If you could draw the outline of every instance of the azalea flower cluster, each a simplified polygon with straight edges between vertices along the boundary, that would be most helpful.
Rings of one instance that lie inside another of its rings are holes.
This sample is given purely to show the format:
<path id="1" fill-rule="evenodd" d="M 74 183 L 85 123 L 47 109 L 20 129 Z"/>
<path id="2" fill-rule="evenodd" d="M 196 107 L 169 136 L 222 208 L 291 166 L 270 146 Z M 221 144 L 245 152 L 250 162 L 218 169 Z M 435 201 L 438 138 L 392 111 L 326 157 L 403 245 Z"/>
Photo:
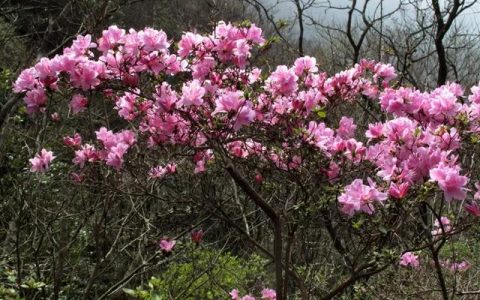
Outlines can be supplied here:
<path id="1" fill-rule="evenodd" d="M 49 168 L 50 164 L 55 158 L 52 151 L 49 151 L 45 149 L 42 149 L 39 153 L 35 155 L 35 157 L 29 160 L 31 165 L 30 171 L 33 172 L 43 172 L 47 170 Z"/>
<path id="2" fill-rule="evenodd" d="M 122 167 L 124 160 L 124 156 L 130 147 L 136 143 L 136 135 L 131 130 L 123 130 L 117 133 L 113 133 L 111 130 L 107 130 L 105 127 L 101 127 L 96 133 L 95 131 L 97 139 L 103 147 L 103 149 L 96 149 L 95 145 L 87 144 L 81 145 L 82 140 L 81 136 L 77 133 L 72 137 L 65 137 L 63 141 L 64 144 L 78 150 L 75 151 L 75 158 L 71 161 L 82 169 L 88 161 L 90 163 L 97 161 L 105 161 L 106 164 L 118 170 Z"/>
<path id="3" fill-rule="evenodd" d="M 82 144 L 81 136 L 65 137 L 64 143 L 75 150 L 73 163 L 83 169 L 87 163 L 103 162 L 117 170 L 122 169 L 128 150 L 140 139 L 148 146 L 183 145 L 193 150 L 194 173 L 206 172 L 208 162 L 215 161 L 219 145 L 233 157 L 244 159 L 255 157 L 283 171 L 298 171 L 314 160 L 331 182 L 337 180 L 346 169 L 370 163 L 377 167 L 366 186 L 360 178 L 347 185 L 339 200 L 341 211 L 350 216 L 361 212 L 371 214 L 375 211 L 374 206 L 383 203 L 387 198 L 400 199 L 407 197 L 411 189 L 428 181 L 437 183 L 447 201 L 464 200 L 467 195 L 469 179 L 464 173 L 457 154 L 466 137 L 479 133 L 480 103 L 480 88 L 474 86 L 466 99 L 461 85 L 450 83 L 427 93 L 406 87 L 394 88 L 388 85 L 396 75 L 392 66 L 364 60 L 352 68 L 329 77 L 318 69 L 315 58 L 299 57 L 292 66 L 278 66 L 270 75 L 249 64 L 252 53 L 265 43 L 261 29 L 253 25 L 240 27 L 220 22 L 209 36 L 186 32 L 178 43 L 176 53 L 171 53 L 172 43 L 163 31 L 149 28 L 139 31 L 122 29 L 111 25 L 95 42 L 90 35 L 80 36 L 61 54 L 50 59 L 42 58 L 34 67 L 24 70 L 15 82 L 14 91 L 23 93 L 27 111 L 31 114 L 46 111 L 49 96 L 60 90 L 71 92 L 70 110 L 76 114 L 85 111 L 93 100 L 89 98 L 92 93 L 99 93 L 113 100 L 118 116 L 128 121 L 132 128 L 115 132 L 103 127 L 96 132 L 97 142 Z M 365 100 L 377 105 L 388 118 L 370 124 L 363 135 L 352 117 L 343 116 L 335 129 L 330 127 L 317 116 L 328 108 L 343 102 L 353 103 Z M 54 157 L 43 152 L 31 160 L 33 172 L 46 170 Z M 166 166 L 158 166 L 146 171 L 151 178 L 160 178 L 177 171 L 173 162 Z M 318 152 L 316 158 L 304 157 L 301 150 L 309 147 Z M 478 205 L 474 202 L 465 206 L 471 214 L 477 215 Z"/>
<path id="4" fill-rule="evenodd" d="M 452 225 L 450 219 L 447 217 L 444 216 L 440 217 L 440 222 L 437 218 L 434 223 L 434 230 L 431 231 L 432 236 L 439 236 L 445 234 L 447 234 L 453 230 Z"/>
<path id="5" fill-rule="evenodd" d="M 406 252 L 401 256 L 400 263 L 399 261 L 400 266 L 407 267 L 418 268 L 420 265 L 419 257 L 413 253 L 411 252 Z"/>
<path id="6" fill-rule="evenodd" d="M 442 261 L 441 263 L 442 267 L 444 267 L 448 269 L 453 272 L 464 272 L 471 268 L 471 264 L 467 261 L 455 262 L 451 262 L 448 260 L 446 261 Z"/>
<path id="7" fill-rule="evenodd" d="M 258 299 L 253 296 L 250 295 L 240 296 L 238 289 L 235 289 L 230 292 L 231 299 L 234 300 L 253 300 Z M 267 300 L 276 300 L 276 294 L 275 290 L 266 288 L 262 289 L 262 294 L 260 299 Z"/>

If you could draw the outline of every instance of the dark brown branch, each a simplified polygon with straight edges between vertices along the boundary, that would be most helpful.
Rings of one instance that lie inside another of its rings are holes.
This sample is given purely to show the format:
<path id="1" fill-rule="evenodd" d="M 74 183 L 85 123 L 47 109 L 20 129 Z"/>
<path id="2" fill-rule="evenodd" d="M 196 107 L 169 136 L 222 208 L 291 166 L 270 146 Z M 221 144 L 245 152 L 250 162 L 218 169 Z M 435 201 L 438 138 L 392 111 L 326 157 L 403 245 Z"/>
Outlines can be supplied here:
<path id="1" fill-rule="evenodd" d="M 243 176 L 238 171 L 233 165 L 232 163 L 229 163 L 226 168 L 228 172 L 235 181 L 251 200 L 252 199 L 255 203 L 269 218 L 272 221 L 274 229 L 274 251 L 275 273 L 276 282 L 277 300 L 283 300 L 283 278 L 282 255 L 282 227 L 280 215 L 264 200 L 262 196 L 257 193 Z"/>

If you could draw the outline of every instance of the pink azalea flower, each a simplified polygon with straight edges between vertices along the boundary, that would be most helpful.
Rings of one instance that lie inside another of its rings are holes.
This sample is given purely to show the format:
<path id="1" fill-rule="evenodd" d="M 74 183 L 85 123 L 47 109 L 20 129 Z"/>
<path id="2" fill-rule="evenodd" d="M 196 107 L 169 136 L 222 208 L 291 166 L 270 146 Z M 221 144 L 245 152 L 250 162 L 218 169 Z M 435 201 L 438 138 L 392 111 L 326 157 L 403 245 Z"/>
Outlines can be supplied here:
<path id="1" fill-rule="evenodd" d="M 430 233 L 434 236 L 442 235 L 442 234 L 450 232 L 452 230 L 451 221 L 447 218 L 449 217 L 442 216 L 440 219 L 440 223 L 438 219 L 435 220 L 434 225 L 434 230 Z"/>
<path id="2" fill-rule="evenodd" d="M 29 160 L 29 161 L 31 165 L 30 171 L 33 172 L 43 172 L 49 169 L 49 165 L 55 158 L 52 151 L 47 151 L 46 149 L 42 149 L 39 154 L 36 154 L 34 158 L 30 159 Z"/>
<path id="3" fill-rule="evenodd" d="M 75 151 L 75 156 L 73 160 L 72 161 L 76 166 L 77 164 L 80 168 L 84 168 L 86 162 L 93 162 L 97 160 L 98 158 L 98 154 L 94 146 L 93 146 L 89 144 L 84 144 L 79 150 Z"/>
<path id="4" fill-rule="evenodd" d="M 93 48 L 97 47 L 96 43 L 93 43 L 90 34 L 84 35 L 86 36 L 78 35 L 77 37 L 73 42 L 71 48 L 71 50 L 75 52 L 77 56 L 78 55 L 83 55 L 89 48 Z"/>
<path id="5" fill-rule="evenodd" d="M 188 83 L 184 84 L 182 88 L 182 96 L 178 104 L 179 105 L 184 107 L 188 107 L 192 105 L 199 106 L 203 103 L 203 96 L 204 96 L 206 92 L 205 88 L 201 86 L 200 82 L 197 80 L 193 80 Z"/>
<path id="6" fill-rule="evenodd" d="M 50 59 L 43 57 L 45 58 L 40 59 L 40 60 L 35 66 L 39 79 L 43 82 L 43 79 L 45 79 L 50 76 L 54 76 L 56 74 L 51 70 L 50 65 Z"/>
<path id="7" fill-rule="evenodd" d="M 298 87 L 297 82 L 298 78 L 293 71 L 288 69 L 287 67 L 282 65 L 277 67 L 276 69 L 270 76 L 267 80 L 267 85 L 269 89 L 272 93 L 287 96 L 291 95 L 293 92 L 297 91 Z"/>
<path id="8" fill-rule="evenodd" d="M 246 38 L 251 41 L 255 43 L 260 45 L 264 43 L 265 40 L 264 39 L 262 36 L 262 29 L 258 27 L 254 24 L 252 24 L 248 29 Z"/>
<path id="9" fill-rule="evenodd" d="M 374 74 L 374 79 L 381 78 L 386 82 L 388 82 L 395 78 L 397 76 L 394 67 L 389 64 L 387 64 L 377 63 L 375 66 L 373 72 L 374 70 L 375 76 Z"/>
<path id="10" fill-rule="evenodd" d="M 272 289 L 264 288 L 262 291 L 262 299 L 269 300 L 276 300 L 276 291 Z"/>
<path id="11" fill-rule="evenodd" d="M 371 180 L 369 186 L 363 184 L 363 181 L 360 179 L 356 179 L 349 185 L 345 187 L 345 191 L 341 194 L 338 200 L 341 205 L 341 211 L 347 215 L 352 216 L 356 213 L 360 212 L 364 212 L 368 214 L 373 214 L 375 210 L 374 205 L 375 202 L 382 203 L 388 196 L 384 193 L 379 191 Z"/>
<path id="12" fill-rule="evenodd" d="M 139 32 L 138 35 L 139 39 L 142 41 L 144 51 L 163 51 L 167 49 L 170 45 L 168 42 L 167 35 L 163 31 L 150 28 L 145 28 L 144 30 Z"/>
<path id="13" fill-rule="evenodd" d="M 60 120 L 60 116 L 58 112 L 55 112 L 51 114 L 51 120 L 54 122 L 59 122 Z"/>
<path id="14" fill-rule="evenodd" d="M 194 174 L 202 173 L 206 171 L 205 164 L 205 160 L 203 159 L 198 161 L 197 160 L 196 165 L 194 170 Z"/>
<path id="15" fill-rule="evenodd" d="M 150 169 L 149 173 L 148 173 L 150 178 L 162 178 L 166 175 L 168 174 L 172 174 L 176 172 L 176 164 L 172 163 L 169 164 L 168 164 L 164 167 L 162 166 L 158 166 Z"/>
<path id="16" fill-rule="evenodd" d="M 230 295 L 232 300 L 239 300 L 239 293 L 238 289 L 234 289 L 229 293 Z"/>
<path id="17" fill-rule="evenodd" d="M 194 243 L 198 245 L 201 241 L 204 235 L 204 234 L 203 230 L 199 229 L 200 230 L 192 230 L 191 233 L 191 238 Z"/>
<path id="18" fill-rule="evenodd" d="M 329 181 L 333 182 L 334 181 L 338 179 L 340 172 L 341 169 L 340 168 L 335 162 L 331 161 L 327 170 L 326 171 Z"/>
<path id="19" fill-rule="evenodd" d="M 82 142 L 82 139 L 80 135 L 81 134 L 75 133 L 72 137 L 68 136 L 64 137 L 63 140 L 64 145 L 71 147 L 76 148 L 80 146 Z"/>
<path id="20" fill-rule="evenodd" d="M 476 191 L 474 195 L 474 199 L 476 200 L 480 200 L 480 182 L 477 181 L 475 184 Z"/>
<path id="21" fill-rule="evenodd" d="M 236 116 L 233 128 L 237 132 L 241 127 L 249 124 L 254 121 L 256 115 L 255 111 L 251 108 L 253 104 L 249 101 L 247 101 L 239 110 L 237 116 Z"/>
<path id="22" fill-rule="evenodd" d="M 463 272 L 469 269 L 470 269 L 471 265 L 468 261 L 463 261 L 461 262 L 455 262 L 450 265 L 450 270 L 454 272 L 457 271 Z"/>
<path id="23" fill-rule="evenodd" d="M 165 166 L 167 167 L 165 167 L 168 174 L 172 174 L 176 172 L 177 170 L 177 165 L 174 163 L 170 163 Z"/>
<path id="24" fill-rule="evenodd" d="M 383 124 L 381 123 L 373 123 L 375 124 L 370 124 L 368 125 L 368 129 L 365 134 L 365 135 L 368 139 L 372 139 L 379 138 L 383 135 Z"/>
<path id="25" fill-rule="evenodd" d="M 433 116 L 439 118 L 443 119 L 444 115 L 448 117 L 453 116 L 460 110 L 461 106 L 457 100 L 457 96 L 445 86 L 443 86 L 436 89 L 432 94 L 432 96 L 428 104 L 429 106 L 428 112 Z"/>
<path id="26" fill-rule="evenodd" d="M 473 216 L 476 217 L 480 217 L 480 208 L 479 204 L 475 201 L 469 204 L 465 204 L 464 206 L 464 209 Z"/>
<path id="27" fill-rule="evenodd" d="M 237 111 L 238 109 L 245 101 L 243 98 L 243 93 L 240 91 L 227 91 L 221 95 L 216 99 L 215 103 L 216 107 L 212 115 L 224 112 Z"/>
<path id="28" fill-rule="evenodd" d="M 79 94 L 75 94 L 72 99 L 70 103 L 70 109 L 72 110 L 73 114 L 76 114 L 84 111 L 88 105 L 88 99 L 84 96 Z"/>
<path id="29" fill-rule="evenodd" d="M 103 31 L 102 36 L 98 41 L 98 49 L 101 51 L 106 51 L 114 48 L 117 43 L 121 42 L 125 34 L 125 30 L 121 29 L 120 29 L 115 25 L 111 25 L 108 29 Z"/>
<path id="30" fill-rule="evenodd" d="M 126 92 L 124 96 L 117 98 L 115 109 L 119 110 L 118 111 L 118 115 L 125 119 L 126 120 L 133 120 L 136 116 L 137 114 L 136 109 L 136 105 L 135 107 L 137 97 L 135 94 Z"/>
<path id="31" fill-rule="evenodd" d="M 164 167 L 160 166 L 156 166 L 158 167 L 151 168 L 148 173 L 148 174 L 150 178 L 154 178 L 158 179 L 162 178 L 167 174 L 167 170 Z"/>
<path id="32" fill-rule="evenodd" d="M 171 253 L 176 244 L 176 242 L 175 240 L 163 239 L 161 241 L 160 239 L 159 245 L 160 249 L 165 253 Z"/>
<path id="33" fill-rule="evenodd" d="M 430 177 L 432 181 L 437 182 L 441 190 L 444 192 L 445 198 L 447 201 L 451 201 L 453 199 L 464 200 L 466 196 L 465 188 L 463 187 L 468 183 L 468 178 L 459 174 L 459 167 L 450 167 L 442 164 L 437 167 L 430 170 Z"/>
<path id="34" fill-rule="evenodd" d="M 111 147 L 107 156 L 106 160 L 106 164 L 116 169 L 117 171 L 120 170 L 124 162 L 123 157 L 126 153 L 129 147 L 125 144 L 123 143 L 119 143 L 115 146 Z"/>
<path id="35" fill-rule="evenodd" d="M 393 197 L 397 199 L 401 199 L 405 197 L 407 195 L 409 188 L 409 183 L 405 182 L 400 184 L 392 183 L 391 183 L 389 191 L 389 194 Z"/>
<path id="36" fill-rule="evenodd" d="M 27 111 L 28 114 L 32 114 L 41 110 L 43 110 L 46 104 L 47 98 L 43 89 L 34 89 L 27 92 L 25 98 L 24 96 L 24 101 L 26 105 Z"/>
<path id="37" fill-rule="evenodd" d="M 414 268 L 418 268 L 419 266 L 419 257 L 411 252 L 405 252 L 401 257 L 401 259 L 399 263 L 402 266 L 407 267 L 409 266 Z"/>
<path id="38" fill-rule="evenodd" d="M 311 73 L 316 72 L 319 70 L 316 66 L 316 59 L 312 57 L 308 56 L 297 58 L 294 64 L 294 71 L 297 76 L 300 76 L 304 74 L 304 72 Z"/>
<path id="39" fill-rule="evenodd" d="M 105 68 L 104 64 L 100 62 L 87 61 L 80 64 L 77 64 L 72 73 L 71 71 L 70 78 L 73 86 L 80 88 L 85 91 L 93 88 L 97 86 L 101 83 L 99 76 L 105 72 L 104 68 Z"/>
<path id="40" fill-rule="evenodd" d="M 17 93 L 18 93 L 33 89 L 38 82 L 38 74 L 35 68 L 33 67 L 23 70 L 15 82 L 13 90 Z"/>
<path id="41" fill-rule="evenodd" d="M 208 75 L 211 74 L 212 69 L 215 67 L 216 63 L 214 58 L 212 57 L 204 57 L 203 59 L 197 62 L 193 65 L 192 66 L 192 75 L 193 79 L 202 80 Z"/>
<path id="42" fill-rule="evenodd" d="M 178 55 L 183 58 L 187 56 L 190 52 L 202 42 L 203 38 L 201 35 L 190 32 L 186 32 L 182 37 L 179 43 L 178 44 Z"/>
<path id="43" fill-rule="evenodd" d="M 249 84 L 252 84 L 256 82 L 260 79 L 261 74 L 261 70 L 258 68 L 254 68 L 248 75 L 248 80 Z"/>
<path id="44" fill-rule="evenodd" d="M 339 127 L 336 132 L 337 132 L 337 135 L 344 139 L 348 139 L 354 137 L 356 127 L 357 127 L 354 123 L 353 119 L 343 116 L 340 121 L 339 126 Z"/>

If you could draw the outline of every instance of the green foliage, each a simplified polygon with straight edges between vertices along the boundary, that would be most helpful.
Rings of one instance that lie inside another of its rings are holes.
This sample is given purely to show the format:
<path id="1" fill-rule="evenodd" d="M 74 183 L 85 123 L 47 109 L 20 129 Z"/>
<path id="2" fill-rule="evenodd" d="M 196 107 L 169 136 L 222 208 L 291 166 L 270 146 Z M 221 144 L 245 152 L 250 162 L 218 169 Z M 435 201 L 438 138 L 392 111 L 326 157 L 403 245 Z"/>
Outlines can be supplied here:
<path id="1" fill-rule="evenodd" d="M 150 300 L 177 299 L 193 300 L 194 299 L 224 299 L 233 288 L 238 288 L 241 292 L 245 292 L 249 287 L 258 283 L 264 284 L 265 278 L 264 268 L 265 260 L 254 254 L 246 259 L 235 256 L 230 253 L 223 253 L 219 250 L 195 248 L 186 256 L 185 261 L 172 263 L 165 271 L 157 276 L 150 279 L 147 286 L 142 287 L 138 287 L 134 290 L 130 289 L 124 289 L 125 293 L 138 299 Z"/>
<path id="2" fill-rule="evenodd" d="M 19 292 L 16 286 L 16 272 L 13 270 L 9 268 L 5 267 L 0 267 L 0 299 L 11 300 L 17 300 L 24 299 L 20 297 Z M 0 265 L 2 264 L 1 262 Z"/>

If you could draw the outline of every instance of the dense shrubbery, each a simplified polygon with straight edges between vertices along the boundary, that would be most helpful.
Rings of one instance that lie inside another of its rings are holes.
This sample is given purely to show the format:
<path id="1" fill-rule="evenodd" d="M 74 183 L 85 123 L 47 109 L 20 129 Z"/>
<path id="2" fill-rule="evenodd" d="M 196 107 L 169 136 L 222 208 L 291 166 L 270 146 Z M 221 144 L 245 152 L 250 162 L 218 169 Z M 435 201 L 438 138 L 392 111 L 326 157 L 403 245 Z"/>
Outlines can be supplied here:
<path id="1" fill-rule="evenodd" d="M 259 257 L 254 255 L 245 259 L 238 258 L 229 253 L 216 250 L 193 248 L 186 246 L 191 249 L 186 249 L 181 258 L 178 258 L 156 277 L 152 277 L 145 287 L 139 287 L 135 290 L 127 289 L 123 289 L 126 293 L 140 299 L 167 299 L 174 298 L 190 300 L 193 299 L 220 299 L 225 297 L 226 291 L 230 291 L 232 286 L 239 287 L 242 293 L 246 293 L 245 289 L 257 283 L 261 288 L 266 276 L 264 269 L 265 261 Z"/>

